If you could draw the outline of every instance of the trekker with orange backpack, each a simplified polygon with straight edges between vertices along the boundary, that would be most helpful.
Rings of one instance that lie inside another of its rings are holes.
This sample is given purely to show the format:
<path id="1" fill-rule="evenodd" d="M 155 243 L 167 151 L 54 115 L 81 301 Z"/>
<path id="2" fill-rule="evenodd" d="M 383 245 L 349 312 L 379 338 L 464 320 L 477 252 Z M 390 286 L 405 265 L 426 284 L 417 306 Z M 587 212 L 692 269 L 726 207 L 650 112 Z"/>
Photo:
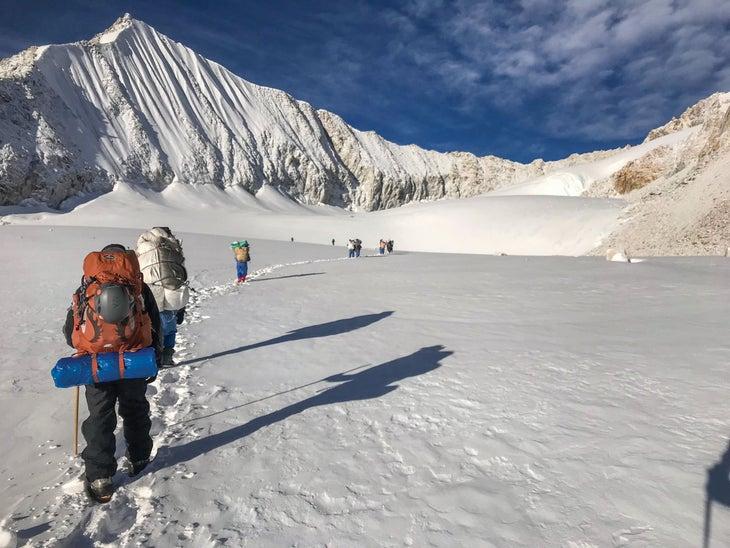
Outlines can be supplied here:
<path id="1" fill-rule="evenodd" d="M 151 291 L 143 281 L 136 253 L 118 244 L 109 244 L 99 252 L 88 253 L 84 261 L 84 273 L 81 285 L 74 294 L 72 307 L 68 311 L 63 331 L 68 344 L 77 350 L 77 354 L 96 354 L 104 352 L 119 352 L 121 368 L 123 353 L 150 347 L 155 348 L 158 364 L 161 355 L 160 318 L 158 309 Z M 81 455 L 85 465 L 85 485 L 88 496 L 99 502 L 109 502 L 113 493 L 113 477 L 117 470 L 115 429 L 117 421 L 115 406 L 119 402 L 119 413 L 123 420 L 124 437 L 127 444 L 127 472 L 131 477 L 139 474 L 148 464 L 152 447 L 150 409 L 146 396 L 146 387 L 153 379 L 123 379 L 93 384 L 84 387 L 90 416 L 82 423 L 82 432 L 87 444 Z"/>

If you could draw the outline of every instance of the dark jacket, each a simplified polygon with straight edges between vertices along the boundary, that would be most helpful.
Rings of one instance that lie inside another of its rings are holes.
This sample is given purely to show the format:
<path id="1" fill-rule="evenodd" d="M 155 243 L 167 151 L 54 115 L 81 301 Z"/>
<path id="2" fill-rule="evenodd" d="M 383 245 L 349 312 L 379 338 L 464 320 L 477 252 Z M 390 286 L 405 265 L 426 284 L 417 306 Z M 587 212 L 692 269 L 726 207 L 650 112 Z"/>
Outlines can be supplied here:
<path id="1" fill-rule="evenodd" d="M 158 362 L 158 366 L 161 359 L 162 345 L 162 331 L 159 310 L 153 295 L 147 284 L 143 284 L 142 293 L 146 312 L 150 318 L 152 331 L 152 347 L 155 349 Z M 68 308 L 66 319 L 63 329 L 63 333 L 69 346 L 73 347 L 72 336 L 74 321 L 72 308 Z"/>

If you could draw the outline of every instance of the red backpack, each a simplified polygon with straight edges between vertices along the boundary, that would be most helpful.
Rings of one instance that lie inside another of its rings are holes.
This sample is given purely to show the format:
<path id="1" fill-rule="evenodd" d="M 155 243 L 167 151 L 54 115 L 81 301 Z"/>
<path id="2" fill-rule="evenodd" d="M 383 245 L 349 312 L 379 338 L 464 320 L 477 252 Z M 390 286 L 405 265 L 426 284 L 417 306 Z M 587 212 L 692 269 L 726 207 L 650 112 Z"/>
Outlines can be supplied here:
<path id="1" fill-rule="evenodd" d="M 134 251 L 91 252 L 84 258 L 82 283 L 73 296 L 73 310 L 74 326 L 72 334 L 72 342 L 79 354 L 91 354 L 94 380 L 98 380 L 96 354 L 103 352 L 119 352 L 120 379 L 124 377 L 124 366 L 123 355 L 124 351 L 133 351 L 152 346 L 152 331 L 150 318 L 145 309 L 142 292 L 143 284 L 138 260 Z M 105 310 L 112 310 L 116 313 L 107 312 L 107 319 L 103 315 Z M 117 317 L 120 309 L 124 316 Z"/>

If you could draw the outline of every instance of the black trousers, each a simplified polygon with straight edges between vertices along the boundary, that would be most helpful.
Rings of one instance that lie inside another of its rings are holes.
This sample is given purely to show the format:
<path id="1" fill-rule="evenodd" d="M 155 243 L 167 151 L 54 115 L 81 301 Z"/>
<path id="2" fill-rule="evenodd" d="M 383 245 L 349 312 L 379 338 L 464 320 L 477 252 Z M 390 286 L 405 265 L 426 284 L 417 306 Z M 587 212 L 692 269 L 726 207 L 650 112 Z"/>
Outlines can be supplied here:
<path id="1" fill-rule="evenodd" d="M 115 432 L 117 421 L 115 406 L 119 402 L 119 413 L 123 420 L 123 428 L 128 457 L 135 462 L 149 458 L 152 449 L 150 409 L 146 396 L 147 383 L 145 379 L 127 379 L 86 386 L 85 394 L 90 416 L 82 423 L 82 431 L 87 445 L 82 454 L 86 469 L 86 479 L 90 481 L 113 476 L 118 468 L 115 455 L 116 443 Z"/>

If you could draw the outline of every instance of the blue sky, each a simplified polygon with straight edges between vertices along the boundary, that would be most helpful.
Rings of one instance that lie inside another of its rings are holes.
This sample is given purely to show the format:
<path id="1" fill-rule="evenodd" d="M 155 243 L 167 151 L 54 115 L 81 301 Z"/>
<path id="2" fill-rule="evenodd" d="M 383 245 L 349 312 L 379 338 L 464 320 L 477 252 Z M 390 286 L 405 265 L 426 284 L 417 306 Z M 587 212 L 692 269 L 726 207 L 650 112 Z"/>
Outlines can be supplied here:
<path id="1" fill-rule="evenodd" d="M 445 151 L 462 150 L 528 161 L 536 157 L 555 159 L 576 152 L 613 147 L 642 140 L 645 133 L 714 91 L 730 91 L 730 0 L 494 0 L 318 1 L 157 1 L 153 2 L 78 0 L 52 1 L 0 0 L 0 58 L 31 45 L 74 41 L 94 36 L 126 11 L 252 82 L 279 88 L 315 105 L 336 112 L 357 128 L 376 131 L 392 141 Z"/>

